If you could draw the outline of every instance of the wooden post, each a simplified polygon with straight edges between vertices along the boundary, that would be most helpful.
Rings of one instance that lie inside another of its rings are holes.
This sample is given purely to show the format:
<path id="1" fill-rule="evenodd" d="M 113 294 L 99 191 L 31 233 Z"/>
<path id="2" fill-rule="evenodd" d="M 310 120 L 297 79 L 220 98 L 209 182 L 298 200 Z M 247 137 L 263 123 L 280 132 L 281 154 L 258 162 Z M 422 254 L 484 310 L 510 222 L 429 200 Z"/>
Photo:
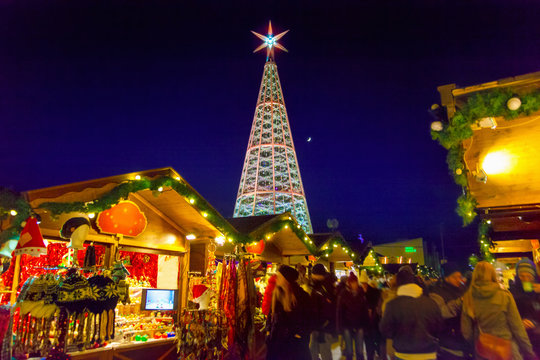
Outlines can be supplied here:
<path id="1" fill-rule="evenodd" d="M 10 298 L 10 303 L 13 304 L 15 303 L 17 296 L 17 288 L 19 284 L 20 268 L 21 255 L 17 255 L 15 260 L 15 264 L 13 280 L 12 285 L 12 290 Z"/>

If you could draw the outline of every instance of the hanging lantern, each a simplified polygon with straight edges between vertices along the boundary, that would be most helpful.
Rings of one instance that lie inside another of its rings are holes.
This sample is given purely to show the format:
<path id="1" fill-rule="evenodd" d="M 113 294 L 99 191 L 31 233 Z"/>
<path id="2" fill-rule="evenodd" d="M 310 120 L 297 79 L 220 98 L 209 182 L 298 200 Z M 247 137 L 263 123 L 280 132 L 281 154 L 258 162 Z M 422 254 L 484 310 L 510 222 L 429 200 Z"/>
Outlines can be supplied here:
<path id="1" fill-rule="evenodd" d="M 256 243 L 251 245 L 246 246 L 246 251 L 250 253 L 258 254 L 259 255 L 263 252 L 265 247 L 265 243 L 264 240 L 261 240 Z"/>
<path id="2" fill-rule="evenodd" d="M 28 254 L 32 256 L 39 256 L 47 253 L 47 251 L 42 234 L 37 223 L 37 219 L 34 217 L 29 217 L 26 221 L 26 223 L 20 235 L 19 241 L 14 251 L 15 255 Z"/>

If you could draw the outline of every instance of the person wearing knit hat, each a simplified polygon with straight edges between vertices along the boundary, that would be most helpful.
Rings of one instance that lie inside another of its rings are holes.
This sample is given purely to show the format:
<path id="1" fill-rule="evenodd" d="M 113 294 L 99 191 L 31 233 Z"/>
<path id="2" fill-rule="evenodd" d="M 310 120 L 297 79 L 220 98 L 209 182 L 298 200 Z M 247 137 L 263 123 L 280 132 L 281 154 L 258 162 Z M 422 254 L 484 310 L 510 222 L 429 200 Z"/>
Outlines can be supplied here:
<path id="1" fill-rule="evenodd" d="M 333 342 L 333 336 L 335 332 L 336 301 L 334 281 L 323 264 L 315 264 L 312 270 L 311 283 L 311 299 L 315 310 L 314 319 L 315 330 L 311 333 L 310 340 L 310 350 L 312 359 L 319 359 L 319 355 L 322 360 L 332 360 L 331 346 Z"/>
<path id="2" fill-rule="evenodd" d="M 440 335 L 439 358 L 444 359 L 463 359 L 472 356 L 472 350 L 470 345 L 463 337 L 461 331 L 461 321 L 462 301 L 465 290 L 463 278 L 460 268 L 456 263 L 448 262 L 442 265 L 442 278 L 428 289 L 430 298 L 436 302 L 441 312 L 444 322 L 444 328 Z"/>
<path id="3" fill-rule="evenodd" d="M 360 286 L 356 275 L 352 271 L 346 281 L 346 286 L 338 295 L 337 305 L 336 328 L 343 338 L 345 343 L 345 347 L 343 354 L 347 360 L 352 360 L 355 354 L 357 359 L 363 359 L 364 337 L 364 330 L 368 324 L 368 311 L 366 298 L 364 292 Z"/>
<path id="4" fill-rule="evenodd" d="M 516 273 L 513 284 L 511 285 L 510 290 L 514 298 L 524 326 L 528 335 L 534 351 L 539 358 L 540 356 L 540 281 L 535 264 L 527 258 L 522 258 L 516 265 Z"/>
<path id="5" fill-rule="evenodd" d="M 267 339 L 267 360 L 292 360 L 294 359 L 307 360 L 311 359 L 309 348 L 309 336 L 312 330 L 312 322 L 314 314 L 313 308 L 310 297 L 299 285 L 297 281 L 299 274 L 294 268 L 286 265 L 282 265 L 278 268 L 276 280 L 276 286 L 273 292 L 272 307 L 271 313 L 269 317 L 270 325 L 270 330 Z"/>

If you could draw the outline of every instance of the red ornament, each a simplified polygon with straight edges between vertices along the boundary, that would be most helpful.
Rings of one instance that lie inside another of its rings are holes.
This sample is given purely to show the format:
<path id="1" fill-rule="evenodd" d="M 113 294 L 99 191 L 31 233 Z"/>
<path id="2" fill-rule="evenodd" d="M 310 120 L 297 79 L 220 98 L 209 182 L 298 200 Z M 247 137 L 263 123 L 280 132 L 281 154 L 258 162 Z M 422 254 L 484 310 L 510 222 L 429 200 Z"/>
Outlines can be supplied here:
<path id="1" fill-rule="evenodd" d="M 14 251 L 15 255 L 28 254 L 34 256 L 39 256 L 48 252 L 44 243 L 44 240 L 38 225 L 37 219 L 33 217 L 29 217 L 26 221 L 26 223 L 21 233 L 19 241 Z"/>
<path id="2" fill-rule="evenodd" d="M 147 224 L 147 219 L 136 204 L 130 201 L 122 201 L 111 208 L 100 213 L 98 216 L 96 223 L 101 232 L 111 234 L 120 234 L 131 237 L 135 237 L 142 233 L 145 229 Z"/>
<path id="3" fill-rule="evenodd" d="M 260 240 L 260 241 L 254 244 L 255 245 L 250 245 L 246 246 L 246 251 L 250 253 L 259 254 L 259 255 L 263 252 L 265 247 L 265 243 L 264 240 Z"/>

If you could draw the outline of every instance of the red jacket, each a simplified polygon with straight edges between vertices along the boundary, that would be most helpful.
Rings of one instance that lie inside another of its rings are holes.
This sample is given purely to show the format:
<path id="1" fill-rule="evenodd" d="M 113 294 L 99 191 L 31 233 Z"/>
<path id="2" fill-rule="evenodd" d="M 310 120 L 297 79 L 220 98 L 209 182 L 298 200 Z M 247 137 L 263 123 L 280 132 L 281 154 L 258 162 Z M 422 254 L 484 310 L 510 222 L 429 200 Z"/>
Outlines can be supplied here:
<path id="1" fill-rule="evenodd" d="M 273 275 L 269 278 L 267 287 L 266 287 L 262 303 L 262 311 L 264 315 L 268 316 L 271 310 L 272 302 L 273 291 L 274 291 L 276 284 L 277 275 Z"/>

